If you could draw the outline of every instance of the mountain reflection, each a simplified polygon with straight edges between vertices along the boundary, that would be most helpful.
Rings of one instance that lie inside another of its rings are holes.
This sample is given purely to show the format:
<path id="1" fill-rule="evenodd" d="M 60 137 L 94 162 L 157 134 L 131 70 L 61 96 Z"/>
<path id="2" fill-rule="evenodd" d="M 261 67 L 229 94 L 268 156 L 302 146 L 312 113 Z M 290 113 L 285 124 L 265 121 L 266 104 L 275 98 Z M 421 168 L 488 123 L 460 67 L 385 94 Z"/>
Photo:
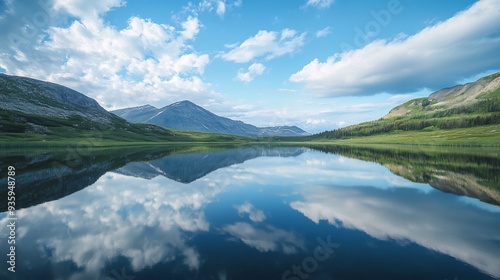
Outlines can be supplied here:
<path id="1" fill-rule="evenodd" d="M 427 183 L 435 188 L 445 192 L 476 198 L 491 204 L 500 205 L 500 155 L 497 150 L 472 149 L 450 148 L 437 147 L 431 148 L 399 147 L 395 148 L 383 147 L 363 147 L 331 146 L 316 146 L 310 147 L 318 150 L 382 164 L 395 174 L 415 182 Z"/>
<path id="2" fill-rule="evenodd" d="M 380 164 L 347 157 L 347 153 L 325 153 L 303 147 L 267 147 L 261 146 L 186 153 L 190 148 L 125 152 L 109 161 L 99 162 L 81 169 L 92 168 L 98 178 L 89 177 L 90 186 L 81 187 L 78 191 L 50 199 L 17 211 L 19 224 L 17 253 L 20 260 L 16 274 L 19 279 L 117 279 L 112 272 L 124 270 L 139 279 L 281 279 L 282 273 L 311 256 L 317 244 L 317 238 L 329 236 L 340 245 L 335 251 L 335 256 L 325 261 L 310 279 L 362 279 L 369 275 L 399 280 L 403 274 L 407 279 L 489 279 L 500 276 L 500 222 L 500 207 L 474 199 L 440 191 L 425 183 L 396 175 L 394 171 Z M 0 228 L 6 228 L 8 223 L 6 212 L 0 215 Z M 0 271 L 0 278 L 8 279 L 5 271 Z M 42 168 L 24 173 L 38 174 Z M 1 231 L 0 239 L 6 240 L 6 233 Z M 30 162 L 47 162 L 38 158 Z M 375 258 L 378 265 L 371 265 Z"/>
<path id="3" fill-rule="evenodd" d="M 274 147 L 252 146 L 238 149 L 224 150 L 223 151 L 194 153 L 168 156 L 160 159 L 148 162 L 136 162 L 130 163 L 114 171 L 126 175 L 148 179 L 161 175 L 174 180 L 185 183 L 190 183 L 202 177 L 215 170 L 236 164 L 242 163 L 251 159 L 264 156 L 273 157 L 289 157 L 298 156 L 307 149 L 300 147 L 282 147 L 278 148 Z"/>
<path id="4" fill-rule="evenodd" d="M 23 153 L 0 157 L 0 170 L 5 170 L 9 164 L 15 163 L 18 173 L 16 177 L 19 193 L 16 198 L 16 202 L 18 209 L 61 198 L 78 191 L 92 184 L 106 172 L 113 171 L 126 175 L 149 179 L 161 175 L 183 183 L 188 183 L 200 178 L 215 170 L 262 156 L 275 156 L 280 157 L 297 156 L 306 150 L 305 148 L 291 147 L 274 148 L 261 146 L 255 146 L 236 149 L 232 147 L 217 147 L 216 151 L 200 152 L 191 152 L 191 146 L 167 146 L 165 147 L 154 147 L 123 149 L 112 149 L 90 150 L 83 153 L 77 153 L 77 149 L 59 150 L 37 154 Z M 7 197 L 7 184 L 1 184 L 0 191 L 1 197 Z M 7 211 L 7 200 L 1 200 L 0 205 L 0 212 Z M 6 180 L 5 176 L 0 181 Z"/>

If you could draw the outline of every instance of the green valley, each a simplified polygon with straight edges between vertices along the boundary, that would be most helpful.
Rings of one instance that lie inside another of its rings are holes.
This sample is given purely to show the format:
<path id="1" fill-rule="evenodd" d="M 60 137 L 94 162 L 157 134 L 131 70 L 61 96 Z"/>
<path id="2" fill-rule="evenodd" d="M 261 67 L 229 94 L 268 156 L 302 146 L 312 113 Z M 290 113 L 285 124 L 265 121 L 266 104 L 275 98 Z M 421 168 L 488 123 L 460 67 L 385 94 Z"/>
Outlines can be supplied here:
<path id="1" fill-rule="evenodd" d="M 475 82 L 443 89 L 435 92 L 426 98 L 413 99 L 392 109 L 387 115 L 379 119 L 308 136 L 283 137 L 252 137 L 236 135 L 172 129 L 148 123 L 132 123 L 103 109 L 96 101 L 68 88 L 54 84 L 21 77 L 0 75 L 0 95 L 0 146 L 56 146 L 79 145 L 84 140 L 94 146 L 142 145 L 177 143 L 254 143 L 313 142 L 343 144 L 399 144 L 422 145 L 483 146 L 500 146 L 500 72 L 482 78 Z"/>
<path id="2" fill-rule="evenodd" d="M 111 123 L 107 124 L 91 121 L 75 115 L 67 119 L 23 113 L 14 111 L 0 110 L 0 127 L 2 132 L 0 136 L 0 146 L 6 147 L 45 146 L 74 146 L 84 144 L 91 145 L 95 147 L 104 146 L 137 145 L 153 145 L 184 142 L 182 143 L 230 142 L 241 143 L 246 139 L 240 136 L 217 134 L 190 131 L 172 130 L 149 124 L 137 124 L 129 123 L 118 117 L 113 117 Z"/>

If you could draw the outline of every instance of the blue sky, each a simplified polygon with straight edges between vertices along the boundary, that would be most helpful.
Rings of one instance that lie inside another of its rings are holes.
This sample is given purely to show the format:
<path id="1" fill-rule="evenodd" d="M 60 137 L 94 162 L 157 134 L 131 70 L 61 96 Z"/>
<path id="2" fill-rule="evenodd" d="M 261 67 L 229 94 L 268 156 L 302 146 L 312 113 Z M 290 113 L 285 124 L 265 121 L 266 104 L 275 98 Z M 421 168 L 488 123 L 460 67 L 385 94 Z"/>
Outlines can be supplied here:
<path id="1" fill-rule="evenodd" d="M 161 107 L 180 100 L 190 100 L 218 114 L 260 126 L 281 125 L 297 125 L 309 132 L 318 132 L 382 117 L 393 107 L 412 98 L 426 96 L 434 90 L 468 81 L 500 69 L 500 0 L 443 0 L 439 1 L 393 0 L 276 0 L 270 1 L 248 0 L 145 1 L 101 0 L 0 0 L 0 71 L 9 74 L 27 76 L 63 84 L 94 98 L 108 110 L 147 104 Z"/>

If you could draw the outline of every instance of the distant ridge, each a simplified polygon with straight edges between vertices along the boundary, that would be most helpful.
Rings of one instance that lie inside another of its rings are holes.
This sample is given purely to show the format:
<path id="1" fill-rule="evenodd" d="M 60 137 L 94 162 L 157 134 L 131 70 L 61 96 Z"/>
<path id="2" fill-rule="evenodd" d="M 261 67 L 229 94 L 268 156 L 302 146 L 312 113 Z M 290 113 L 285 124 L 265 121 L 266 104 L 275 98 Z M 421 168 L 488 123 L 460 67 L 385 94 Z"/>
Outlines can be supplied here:
<path id="1" fill-rule="evenodd" d="M 266 137 L 277 136 L 303 136 L 309 134 L 296 126 L 287 126 L 265 127 L 261 128 L 242 122 L 219 116 L 189 101 L 186 100 L 174 103 L 159 109 L 149 105 L 122 109 L 111 112 L 131 122 L 138 123 L 150 123 L 173 129 L 199 131 L 204 132 L 230 134 L 244 136 L 262 136 Z"/>

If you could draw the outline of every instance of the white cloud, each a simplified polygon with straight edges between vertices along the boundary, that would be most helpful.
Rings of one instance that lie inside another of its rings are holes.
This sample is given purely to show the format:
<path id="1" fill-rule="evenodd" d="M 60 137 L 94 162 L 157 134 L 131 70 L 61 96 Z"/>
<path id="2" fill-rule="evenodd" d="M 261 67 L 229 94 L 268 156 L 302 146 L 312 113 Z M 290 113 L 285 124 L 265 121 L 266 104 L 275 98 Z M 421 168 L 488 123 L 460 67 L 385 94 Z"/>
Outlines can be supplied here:
<path id="1" fill-rule="evenodd" d="M 280 32 L 261 30 L 255 35 L 245 40 L 244 42 L 230 50 L 229 52 L 222 54 L 222 58 L 229 61 L 233 61 L 239 63 L 243 63 L 248 62 L 258 57 L 264 57 L 269 60 L 277 57 L 296 52 L 304 45 L 305 33 L 298 35 L 295 30 L 285 29 Z"/>
<path id="2" fill-rule="evenodd" d="M 321 9 L 327 8 L 331 6 L 333 4 L 334 0 L 307 0 L 306 6 L 310 6 L 315 7 Z"/>
<path id="3" fill-rule="evenodd" d="M 119 7 L 125 4 L 125 0 L 55 0 L 53 8 L 57 11 L 63 11 L 82 20 L 86 20 L 93 19 L 115 7 Z"/>
<path id="4" fill-rule="evenodd" d="M 198 18 L 190 16 L 186 21 L 182 23 L 183 31 L 181 31 L 182 36 L 187 39 L 193 39 L 199 32 L 200 24 Z"/>
<path id="5" fill-rule="evenodd" d="M 121 6 L 123 1 L 97 1 L 95 5 L 88 5 L 82 1 L 60 1 L 39 10 L 47 12 L 46 16 L 51 19 L 31 37 L 21 33 L 23 22 L 16 19 L 35 12 L 26 10 L 22 4 L 14 3 L 13 13 L 7 19 L 0 22 L 0 27 L 13 31 L 10 39 L 16 38 L 20 41 L 9 40 L 8 36 L 0 39 L 0 68 L 5 69 L 8 74 L 27 76 L 66 85 L 95 99 L 102 105 L 110 109 L 149 103 L 160 106 L 183 99 L 188 99 L 200 103 L 220 98 L 202 78 L 205 68 L 210 62 L 209 54 L 197 53 L 188 42 L 196 38 L 202 25 L 197 17 L 189 16 L 180 24 L 180 28 L 165 24 L 160 24 L 138 17 L 130 17 L 127 27 L 120 29 L 103 22 L 102 16 L 112 8 Z M 69 20 L 69 24 L 62 27 L 55 25 L 55 23 Z"/>
<path id="6" fill-rule="evenodd" d="M 174 70 L 178 73 L 183 73 L 187 72 L 191 70 L 196 70 L 199 74 L 203 74 L 205 66 L 209 63 L 209 56 L 206 54 L 201 55 L 197 55 L 192 53 L 188 54 L 186 54 L 181 56 L 176 62 L 174 66 Z"/>
<path id="7" fill-rule="evenodd" d="M 307 119 L 306 119 L 305 123 L 309 125 L 309 124 L 313 125 L 317 125 L 322 124 L 328 122 L 324 119 L 317 119 L 309 118 Z"/>
<path id="8" fill-rule="evenodd" d="M 239 7 L 243 4 L 241 0 L 232 1 L 222 0 L 204 0 L 198 4 L 198 11 L 202 12 L 206 11 L 211 12 L 215 11 L 215 13 L 221 17 L 222 17 L 230 10 L 234 7 Z"/>
<path id="9" fill-rule="evenodd" d="M 323 29 L 316 32 L 316 37 L 318 38 L 325 37 L 331 33 L 330 28 L 331 27 L 327 27 Z"/>
<path id="10" fill-rule="evenodd" d="M 240 215 L 247 214 L 248 214 L 250 220 L 254 222 L 260 222 L 265 221 L 266 217 L 263 211 L 256 209 L 255 206 L 248 202 L 245 203 L 237 206 L 236 207 L 237 210 Z"/>
<path id="11" fill-rule="evenodd" d="M 217 9 L 216 12 L 219 16 L 223 16 L 225 14 L 226 10 L 226 6 L 224 1 L 218 1 L 217 5 Z"/>
<path id="12" fill-rule="evenodd" d="M 247 83 L 252 81 L 255 77 L 263 74 L 265 70 L 265 66 L 263 64 L 259 63 L 253 63 L 253 64 L 249 66 L 248 70 L 246 73 L 243 69 L 239 69 L 239 70 L 236 77 L 237 80 Z"/>
<path id="13" fill-rule="evenodd" d="M 286 39 L 295 37 L 297 33 L 295 30 L 290 29 L 286 28 L 287 29 L 282 30 L 281 34 L 280 41 L 286 40 Z"/>
<path id="14" fill-rule="evenodd" d="M 290 77 L 290 81 L 305 83 L 305 90 L 314 96 L 328 96 L 367 95 L 382 92 L 398 93 L 413 92 L 425 87 L 437 89 L 455 84 L 459 80 L 479 72 L 500 67 L 500 57 L 498 53 L 500 46 L 500 39 L 498 14 L 500 14 L 500 2 L 495 0 L 481 0 L 466 10 L 445 21 L 429 27 L 412 36 L 404 38 L 400 36 L 392 41 L 378 40 L 371 43 L 362 48 L 335 54 L 322 63 L 316 58 Z"/>

